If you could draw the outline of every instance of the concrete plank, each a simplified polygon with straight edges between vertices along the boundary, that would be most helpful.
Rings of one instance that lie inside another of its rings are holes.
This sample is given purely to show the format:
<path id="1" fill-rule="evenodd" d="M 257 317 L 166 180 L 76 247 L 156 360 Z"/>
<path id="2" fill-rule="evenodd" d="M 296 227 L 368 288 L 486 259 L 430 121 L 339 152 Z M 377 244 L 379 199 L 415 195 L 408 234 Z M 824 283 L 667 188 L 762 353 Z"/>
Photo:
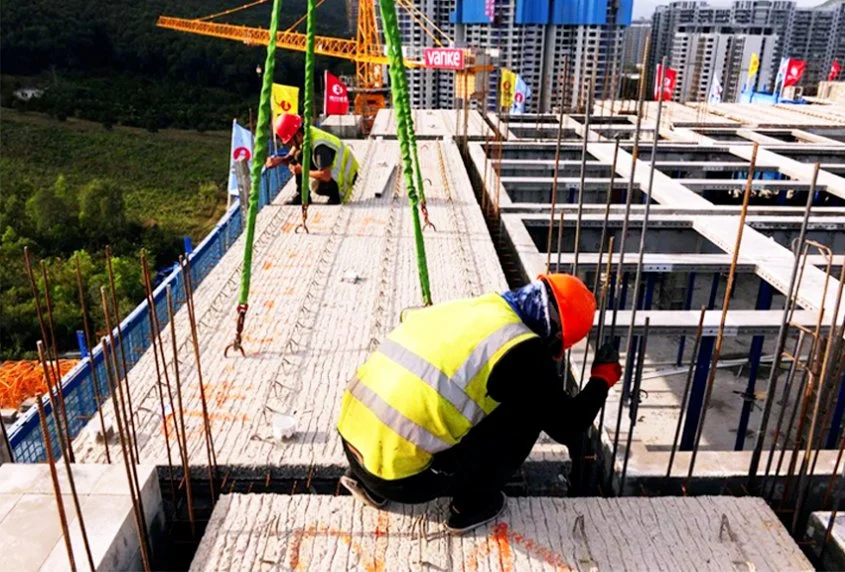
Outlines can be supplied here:
<path id="1" fill-rule="evenodd" d="M 218 502 L 190 570 L 275 569 L 308 570 L 573 570 L 725 570 L 740 566 L 763 570 L 809 570 L 813 568 L 771 510 L 761 499 L 724 497 L 668 498 L 553 498 L 533 497 L 509 499 L 507 511 L 496 521 L 460 538 L 447 534 L 441 523 L 446 513 L 444 500 L 422 505 L 390 505 L 386 511 L 374 511 L 349 497 L 263 495 L 224 495 Z M 251 549 L 262 545 L 260 555 Z"/>
<path id="2" fill-rule="evenodd" d="M 223 358 L 223 349 L 232 341 L 243 250 L 243 237 L 225 255 L 195 293 L 201 366 L 218 464 L 262 471 L 271 466 L 291 475 L 307 475 L 311 466 L 337 473 L 346 462 L 335 429 L 342 389 L 375 345 L 397 322 L 402 308 L 421 303 L 412 219 L 402 180 L 390 177 L 399 154 L 398 142 L 353 141 L 354 149 L 364 167 L 352 201 L 338 208 L 314 204 L 309 210 L 310 235 L 293 232 L 300 221 L 300 208 L 281 205 L 292 192 L 292 184 L 258 215 L 250 303 L 243 340 L 248 356 Z M 424 232 L 432 295 L 435 302 L 505 290 L 507 285 L 456 145 L 437 141 L 419 141 L 419 155 L 430 218 L 436 229 Z M 157 392 L 154 353 L 149 349 L 129 374 L 142 463 L 166 463 L 168 450 Z M 207 462 L 199 385 L 185 308 L 176 317 L 180 375 L 191 464 L 200 466 Z M 104 447 L 94 441 L 92 432 L 83 431 L 74 444 L 79 460 L 104 463 Z M 283 443 L 273 439 L 272 421 L 277 412 L 297 417 L 297 434 Z M 167 417 L 170 457 L 179 463 L 173 415 Z M 171 383 L 175 385 L 169 328 L 162 335 Z M 382 197 L 373 197 L 373 189 L 391 185 Z M 108 420 L 113 417 L 111 401 L 103 408 Z M 347 273 L 359 277 L 353 282 L 340 280 Z M 119 447 L 111 446 L 112 459 L 119 456 Z M 563 447 L 556 447 L 556 458 L 563 459 Z"/>

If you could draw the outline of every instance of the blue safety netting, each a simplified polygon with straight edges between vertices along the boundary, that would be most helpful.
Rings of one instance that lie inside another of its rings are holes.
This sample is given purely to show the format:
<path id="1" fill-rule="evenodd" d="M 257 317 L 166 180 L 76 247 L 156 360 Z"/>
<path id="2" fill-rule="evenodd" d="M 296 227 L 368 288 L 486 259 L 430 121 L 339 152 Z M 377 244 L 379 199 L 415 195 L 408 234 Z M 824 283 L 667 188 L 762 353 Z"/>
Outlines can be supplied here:
<path id="1" fill-rule="evenodd" d="M 110 395 L 101 348 L 98 346 L 63 377 L 61 385 L 65 400 L 70 436 L 74 438 L 97 412 L 92 367 L 96 368 L 99 392 L 103 400 Z M 192 284 L 196 289 L 237 239 L 243 230 L 240 204 L 237 199 L 214 228 L 190 254 Z M 14 462 L 40 462 L 46 460 L 42 432 L 36 407 L 31 407 L 10 429 L 8 434 Z M 120 324 L 128 371 L 152 344 L 147 302 L 143 301 Z M 177 266 L 154 290 L 154 304 L 162 330 L 168 322 L 166 287 L 170 285 L 175 308 L 179 309 L 185 303 L 185 291 L 181 273 Z M 290 171 L 281 167 L 263 172 L 259 198 L 259 209 L 272 202 L 290 178 Z M 56 429 L 47 394 L 41 397 L 48 416 L 48 430 L 52 439 L 54 455 L 58 456 L 59 452 Z M 118 336 L 115 328 L 114 337 L 117 345 Z"/>

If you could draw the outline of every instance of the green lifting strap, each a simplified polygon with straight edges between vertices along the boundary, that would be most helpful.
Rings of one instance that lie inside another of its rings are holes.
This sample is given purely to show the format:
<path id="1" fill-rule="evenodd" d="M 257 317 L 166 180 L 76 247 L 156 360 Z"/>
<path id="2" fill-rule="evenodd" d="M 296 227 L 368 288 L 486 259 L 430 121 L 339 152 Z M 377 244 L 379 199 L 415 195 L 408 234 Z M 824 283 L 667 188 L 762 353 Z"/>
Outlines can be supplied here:
<path id="1" fill-rule="evenodd" d="M 259 103 L 254 150 L 251 167 L 251 186 L 248 201 L 248 209 L 241 283 L 238 304 L 238 317 L 236 334 L 234 343 L 227 347 L 224 354 L 231 348 L 238 350 L 243 355 L 244 351 L 241 345 L 241 335 L 247 310 L 251 276 L 251 263 L 256 220 L 258 210 L 260 186 L 262 171 L 267 155 L 268 145 L 268 134 L 270 133 L 271 97 L 275 60 L 276 42 L 270 41 L 267 46 L 267 51 Z M 278 17 L 281 7 L 281 0 L 274 0 L 271 15 L 269 37 L 275 39 L 278 29 Z"/>
<path id="2" fill-rule="evenodd" d="M 379 0 L 381 10 L 389 63 L 389 70 L 392 86 L 392 97 L 396 113 L 399 139 L 403 162 L 403 172 L 413 219 L 418 268 L 423 302 L 427 306 L 432 303 L 424 242 L 419 213 L 419 197 L 415 188 L 415 174 L 413 160 L 417 153 L 412 131 L 409 97 L 405 70 L 394 0 Z M 418 189 L 422 195 L 422 189 L 418 165 L 416 175 Z"/>
<path id="3" fill-rule="evenodd" d="M 306 28 L 306 48 L 305 71 L 304 102 L 303 118 L 304 122 L 304 139 L 303 148 L 301 197 L 303 208 L 303 227 L 307 216 L 307 207 L 310 197 L 310 176 L 312 139 L 310 130 L 313 114 L 313 104 L 315 32 L 315 21 L 314 14 L 316 7 L 316 0 L 308 0 L 307 5 Z"/>

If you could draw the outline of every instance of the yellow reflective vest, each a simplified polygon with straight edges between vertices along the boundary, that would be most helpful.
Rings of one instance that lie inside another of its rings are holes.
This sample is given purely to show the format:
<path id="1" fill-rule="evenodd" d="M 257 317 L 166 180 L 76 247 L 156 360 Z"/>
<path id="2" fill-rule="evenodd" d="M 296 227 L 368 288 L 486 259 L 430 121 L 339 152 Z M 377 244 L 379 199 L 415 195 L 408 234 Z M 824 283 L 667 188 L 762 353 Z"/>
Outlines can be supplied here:
<path id="1" fill-rule="evenodd" d="M 323 145 L 335 151 L 335 157 L 331 169 L 331 174 L 338 186 L 342 202 L 346 202 L 351 192 L 359 166 L 349 147 L 342 142 L 339 138 L 327 132 L 312 126 L 310 130 L 313 150 L 319 145 Z"/>
<path id="2" fill-rule="evenodd" d="M 433 455 L 457 444 L 469 430 L 500 405 L 487 395 L 487 383 L 493 367 L 512 346 L 536 335 L 527 327 L 504 299 L 496 293 L 475 298 L 455 301 L 409 313 L 359 369 L 344 392 L 338 428 L 342 437 L 361 454 L 367 472 L 386 480 L 394 480 L 418 474 L 430 465 Z"/>

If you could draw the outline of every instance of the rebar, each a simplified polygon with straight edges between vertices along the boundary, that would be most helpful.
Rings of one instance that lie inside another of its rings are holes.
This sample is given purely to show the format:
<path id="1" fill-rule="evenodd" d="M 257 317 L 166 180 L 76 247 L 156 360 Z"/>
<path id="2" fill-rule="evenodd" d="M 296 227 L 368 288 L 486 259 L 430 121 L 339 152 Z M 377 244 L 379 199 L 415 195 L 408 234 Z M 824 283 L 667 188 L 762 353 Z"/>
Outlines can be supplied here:
<path id="1" fill-rule="evenodd" d="M 824 286 L 821 298 L 822 302 L 815 327 L 812 331 L 807 330 L 812 339 L 807 365 L 802 365 L 802 389 L 803 397 L 800 401 L 800 414 L 797 425 L 793 450 L 791 455 L 780 504 L 783 509 L 790 497 L 791 487 L 800 446 L 802 440 L 811 398 L 816 386 L 816 381 L 819 377 L 816 368 L 820 359 L 821 345 L 821 329 L 826 309 L 824 305 L 829 285 L 832 262 L 832 251 L 826 246 L 813 240 L 805 240 L 805 260 L 809 251 L 809 247 L 813 246 L 823 253 L 827 261 Z M 789 437 L 799 403 L 796 399 L 796 401 L 784 445 L 784 452 L 788 446 Z M 835 330 L 836 316 L 833 317 L 833 324 Z M 803 277 L 803 267 L 800 275 Z M 795 354 L 796 361 L 799 354 Z"/>
<path id="2" fill-rule="evenodd" d="M 63 459 L 71 494 L 77 517 L 83 543 L 89 565 L 92 572 L 96 571 L 84 519 L 75 483 L 70 461 L 67 455 L 62 455 Z M 39 415 L 42 420 L 42 431 L 44 432 L 45 450 L 50 458 L 51 475 L 54 480 L 54 489 L 57 494 L 57 501 L 62 507 L 60 512 L 64 513 L 63 504 L 60 498 L 60 489 L 58 485 L 55 462 L 52 458 L 52 448 L 47 448 L 50 439 L 49 434 L 46 430 L 46 421 L 41 396 L 37 396 L 37 401 L 39 405 Z M 51 374 L 45 357 L 43 341 L 37 341 L 37 349 L 39 358 L 48 388 L 52 385 L 49 381 Z M 63 522 L 63 531 L 66 543 L 70 543 L 66 522 Z M 75 568 L 72 555 L 69 553 L 73 567 Z"/>
<path id="3" fill-rule="evenodd" d="M 27 275 L 29 281 L 41 334 L 41 339 L 44 340 L 48 348 L 53 346 L 47 341 L 51 339 L 48 335 L 40 300 L 40 296 L 33 271 L 32 264 L 28 247 L 24 247 L 24 254 L 25 268 Z M 51 364 L 54 369 L 57 378 L 61 378 L 58 362 L 54 362 Z"/>
<path id="4" fill-rule="evenodd" d="M 677 451 L 681 430 L 689 396 L 694 371 L 701 342 L 705 317 L 707 309 L 706 306 L 702 306 L 693 347 L 682 396 L 679 406 L 679 415 L 670 455 L 665 481 L 665 490 L 668 490 L 675 456 Z"/>
<path id="5" fill-rule="evenodd" d="M 634 185 L 637 162 L 638 162 L 645 88 L 645 73 L 640 76 L 640 82 L 638 90 L 637 111 L 637 118 L 635 126 L 633 145 L 631 153 L 631 168 L 626 191 L 625 212 L 620 236 L 619 257 L 615 281 L 611 299 L 613 303 L 613 308 L 610 333 L 610 339 L 614 340 L 617 321 L 618 311 L 621 304 L 619 298 L 619 290 L 622 280 L 625 251 Z M 643 67 L 648 58 L 650 46 L 650 37 L 647 36 L 643 47 Z"/>
<path id="6" fill-rule="evenodd" d="M 546 273 L 550 272 L 551 257 L 556 204 L 557 200 L 558 180 L 558 174 L 560 159 L 560 151 L 563 133 L 563 127 L 565 114 L 562 103 L 559 110 L 559 118 L 555 157 L 553 180 L 550 211 L 550 221 L 547 244 Z M 568 62 L 568 56 L 564 56 L 563 68 L 562 89 L 565 89 L 565 85 Z M 556 267 L 556 271 L 560 271 L 559 267 Z"/>
<path id="7" fill-rule="evenodd" d="M 817 378 L 816 390 L 816 397 L 806 439 L 805 449 L 798 475 L 797 495 L 792 524 L 792 533 L 796 532 L 800 513 L 803 506 L 805 494 L 805 482 L 811 477 L 815 468 L 815 459 L 811 469 L 809 465 L 814 447 L 816 460 L 820 450 L 823 446 L 823 436 L 819 430 L 821 438 L 817 447 L 815 441 L 815 436 L 822 397 L 831 357 L 831 351 L 836 335 L 838 317 L 845 279 L 845 263 L 840 270 L 839 286 L 828 336 L 821 364 L 821 370 Z M 806 486 L 810 487 L 808 481 Z"/>
<path id="8" fill-rule="evenodd" d="M 637 356 L 637 362 L 631 402 L 629 409 L 629 426 L 624 463 L 620 481 L 619 496 L 624 495 L 624 489 L 627 473 L 628 463 L 631 453 L 631 447 L 633 435 L 637 421 L 638 406 L 640 401 L 640 393 L 646 348 L 647 348 L 648 336 L 650 325 L 650 318 L 646 317 L 645 321 L 644 330 L 639 342 L 639 348 Z"/>
<path id="9" fill-rule="evenodd" d="M 596 263 L 595 274 L 592 291 L 595 293 L 599 288 L 602 262 L 601 249 L 607 239 L 607 229 L 612 198 L 612 194 L 615 178 L 615 173 L 620 142 L 617 137 L 614 148 L 613 163 L 610 180 L 607 193 L 604 218 L 603 220 L 601 237 L 599 242 L 600 248 L 599 258 Z M 604 312 L 603 309 L 600 313 L 601 320 L 599 324 L 596 346 L 597 348 L 601 345 L 603 325 Z M 581 381 L 583 378 L 589 354 L 589 334 L 582 364 L 581 375 Z M 613 236 L 611 236 L 610 243 L 608 250 L 608 269 L 613 256 Z M 605 288 L 603 288 L 602 297 L 606 296 Z M 609 273 L 604 274 L 610 279 L 609 278 Z M 602 303 L 599 304 L 601 309 Z"/>
<path id="10" fill-rule="evenodd" d="M 182 459 L 183 473 L 185 480 L 188 511 L 192 537 L 196 537 L 191 478 L 190 473 L 189 452 L 187 444 L 187 433 L 185 421 L 181 386 L 181 382 L 175 321 L 175 312 L 172 297 L 171 287 L 168 283 L 166 287 L 166 295 L 170 328 L 173 358 L 174 380 L 176 387 L 178 404 L 178 417 L 174 417 L 175 422 L 181 424 L 181 435 L 182 443 L 180 449 Z"/>
<path id="11" fill-rule="evenodd" d="M 607 307 L 608 297 L 611 275 L 611 270 L 615 238 L 612 234 L 608 242 L 608 254 L 600 296 L 598 328 L 595 345 L 598 349 L 602 345 L 604 337 L 604 326 Z M 599 441 L 604 423 L 605 405 L 603 402 L 600 412 L 598 430 Z M 582 370 L 582 379 L 584 374 Z"/>
<path id="12" fill-rule="evenodd" d="M 36 395 L 36 403 L 38 408 L 40 425 L 50 472 L 62 533 L 71 571 L 76 571 L 76 565 L 72 546 L 68 527 L 68 523 L 57 472 L 48 428 L 46 420 L 46 415 L 41 397 Z M 54 422 L 56 422 L 56 416 L 54 415 Z"/>
<path id="13" fill-rule="evenodd" d="M 193 298 L 193 291 L 189 258 L 180 256 L 179 262 L 183 277 L 183 283 L 185 287 L 186 301 L 197 373 L 199 391 L 201 402 L 206 449 L 208 460 L 209 485 L 213 502 L 217 499 L 215 484 L 217 469 L 216 452 L 215 452 L 202 373 L 198 336 Z"/>
<path id="14" fill-rule="evenodd" d="M 652 142 L 650 169 L 646 202 L 640 235 L 640 241 L 638 253 L 638 259 L 635 276 L 630 319 L 628 327 L 626 349 L 626 368 L 633 367 L 634 336 L 633 334 L 638 306 L 639 294 L 646 239 L 650 213 L 650 207 L 652 203 L 652 195 L 658 140 L 656 136 Z M 620 395 L 620 401 L 617 416 L 617 430 L 614 440 L 612 459 L 615 459 L 618 446 L 621 417 L 628 388 L 624 380 Z M 662 111 L 664 97 L 658 99 L 657 122 L 659 123 Z M 665 70 L 666 56 L 664 56 L 662 71 Z M 660 75 L 661 86 L 663 79 L 664 71 Z M 622 263 L 622 252 L 620 252 L 620 268 Z M 627 198 L 630 206 L 630 194 Z"/>
<path id="15" fill-rule="evenodd" d="M 585 113 L 583 138 L 582 142 L 577 211 L 576 224 L 574 242 L 574 257 L 571 272 L 572 275 L 577 277 L 578 273 L 578 266 L 580 251 L 580 243 L 581 225 L 583 212 L 584 192 L 586 173 L 587 147 L 588 147 L 591 113 L 593 102 L 593 96 L 596 68 L 594 66 L 592 78 L 588 82 L 588 91 L 587 108 Z"/>
<path id="16" fill-rule="evenodd" d="M 106 427 L 102 406 L 104 401 L 100 392 L 100 383 L 96 365 L 93 355 L 93 346 L 91 343 L 91 334 L 90 325 L 88 321 L 88 311 L 85 296 L 80 263 L 78 252 L 75 256 L 77 285 L 80 304 L 81 315 L 83 323 L 83 333 L 88 351 L 89 366 L 91 372 L 93 389 L 96 403 L 96 407 L 102 433 L 105 453 L 107 463 L 111 464 L 111 459 L 108 440 L 108 433 Z"/>
<path id="17" fill-rule="evenodd" d="M 777 380 L 781 357 L 787 339 L 789 318 L 794 310 L 793 296 L 797 294 L 796 281 L 799 265 L 798 253 L 794 252 L 795 260 L 786 294 L 783 311 L 783 318 L 779 329 L 775 352 L 775 357 L 767 384 L 767 395 L 762 414 L 756 440 L 749 467 L 747 488 L 753 491 L 756 486 L 758 468 L 763 448 L 771 412 L 777 387 Z M 798 238 L 798 245 L 803 244 L 805 238 L 820 167 L 820 163 L 815 163 L 801 227 Z"/>
<path id="18" fill-rule="evenodd" d="M 585 340 L 583 360 L 579 380 L 579 392 L 583 385 L 583 379 L 586 369 L 586 365 L 589 354 L 589 348 L 592 337 L 592 333 L 595 328 L 591 328 Z M 598 284 L 602 263 L 604 256 L 604 243 L 600 242 L 599 248 L 596 273 L 596 277 L 592 291 L 594 294 L 598 288 Z M 596 347 L 600 342 L 600 337 L 596 336 Z M 608 258 L 612 259 L 612 251 L 608 253 Z M 598 336 L 598 332 L 596 329 L 596 333 Z M 612 242 L 609 246 L 612 247 Z"/>
<path id="19" fill-rule="evenodd" d="M 127 360 L 126 359 L 122 334 L 122 329 L 120 325 L 121 318 L 114 277 L 110 247 L 107 245 L 105 248 L 105 258 L 109 282 L 109 288 L 117 324 L 117 338 L 122 368 L 122 376 L 126 386 L 126 394 L 127 402 L 130 414 L 129 419 L 129 427 L 131 431 L 132 441 L 134 450 L 135 462 L 140 464 L 140 455 L 138 447 L 136 427 L 134 417 L 134 410 L 128 374 Z"/>
<path id="20" fill-rule="evenodd" d="M 117 362 L 116 350 L 112 355 L 115 379 L 117 392 L 114 387 L 110 390 L 115 405 L 115 409 L 120 409 L 120 413 L 127 424 L 127 437 L 130 445 L 129 449 L 130 461 L 133 465 L 136 461 L 133 453 L 132 440 L 132 435 L 128 428 L 128 418 L 131 410 L 127 410 L 126 399 L 124 394 L 123 385 L 119 376 L 120 369 Z M 105 287 L 101 285 L 100 292 L 106 330 L 106 335 L 112 348 L 115 344 L 109 305 L 107 299 Z M 107 369 L 110 364 L 106 364 Z"/>
<path id="21" fill-rule="evenodd" d="M 62 444 L 62 448 L 63 454 L 66 454 L 71 462 L 75 462 L 66 407 L 62 385 L 55 331 L 55 323 L 53 314 L 52 301 L 50 293 L 50 285 L 45 261 L 41 259 L 40 266 L 44 287 L 45 307 L 48 318 L 48 324 L 51 337 L 51 346 L 52 360 L 54 360 L 54 373 L 56 381 L 56 398 L 59 406 L 58 413 L 61 415 L 64 435 L 64 440 Z M 56 412 L 54 408 L 52 412 L 55 418 Z M 57 423 L 57 427 L 61 426 Z"/>
<path id="22" fill-rule="evenodd" d="M 709 404 L 711 397 L 723 342 L 725 325 L 735 278 L 737 265 L 754 177 L 758 148 L 758 142 L 753 144 L 748 173 L 738 225 L 737 234 L 732 255 L 732 259 L 727 281 L 723 302 L 719 327 L 717 333 L 709 371 L 705 394 L 698 420 L 694 443 L 692 450 L 685 490 L 689 490 L 689 483 L 692 477 Z M 666 60 L 664 56 L 659 86 L 663 86 L 663 77 L 666 65 Z M 658 107 L 657 124 L 660 124 L 660 104 Z M 655 131 L 655 143 L 659 138 Z M 663 102 L 662 95 L 658 101 Z"/>
<path id="23" fill-rule="evenodd" d="M 129 438 L 120 409 L 115 402 L 114 410 L 115 418 L 125 471 L 129 488 L 130 497 L 133 507 L 133 512 L 144 570 L 151 570 L 149 555 L 145 516 L 136 472 L 134 472 L 135 466 L 132 462 L 131 458 Z M 107 378 L 112 396 L 119 392 L 119 379 L 117 375 L 117 361 L 113 355 L 109 360 L 109 339 L 104 336 L 101 340 L 101 349 Z M 101 297 L 106 310 L 105 289 L 101 286 Z M 113 375 L 112 366 L 116 367 Z"/>
<path id="24" fill-rule="evenodd" d="M 162 367 L 166 377 L 167 373 L 166 361 L 161 343 L 160 330 L 157 315 L 157 311 L 145 251 L 141 250 L 140 261 L 147 305 L 151 343 L 155 365 L 156 379 L 156 388 L 158 394 L 165 441 L 168 466 L 169 485 L 173 506 L 176 507 L 176 493 L 173 472 L 173 465 L 171 453 L 170 434 L 165 407 L 165 401 L 162 386 Z M 181 446 L 178 433 L 178 425 L 174 424 L 177 442 Z M 173 403 L 171 398 L 170 406 L 173 411 Z M 166 385 L 169 389 L 169 380 Z"/>

